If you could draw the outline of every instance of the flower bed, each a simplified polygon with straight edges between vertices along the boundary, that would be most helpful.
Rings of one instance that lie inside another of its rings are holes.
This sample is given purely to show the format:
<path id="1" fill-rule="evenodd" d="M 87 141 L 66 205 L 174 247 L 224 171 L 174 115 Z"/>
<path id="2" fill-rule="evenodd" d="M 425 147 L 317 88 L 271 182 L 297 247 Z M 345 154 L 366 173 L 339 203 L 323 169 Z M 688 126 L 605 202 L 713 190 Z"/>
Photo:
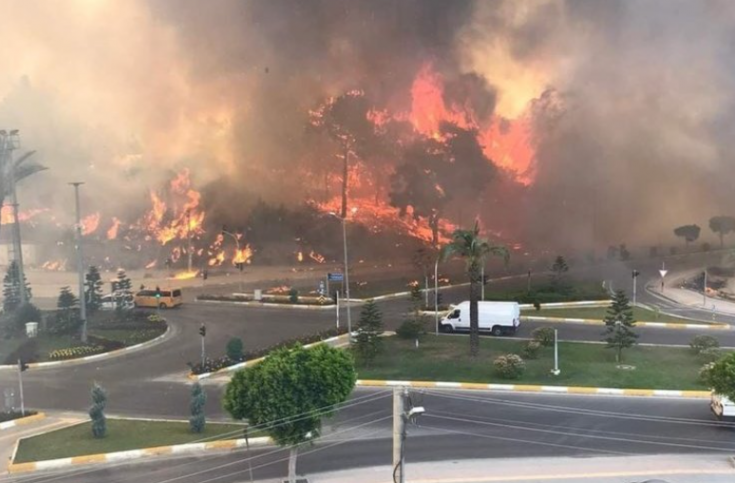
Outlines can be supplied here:
<path id="1" fill-rule="evenodd" d="M 54 350 L 49 353 L 49 359 L 53 361 L 66 360 L 84 357 L 101 353 L 106 351 L 104 347 L 99 345 L 86 345 L 84 346 L 80 346 L 63 349 Z"/>
<path id="2" fill-rule="evenodd" d="M 305 345 L 317 342 L 333 337 L 347 333 L 346 328 L 333 328 L 304 336 L 303 337 L 286 340 L 265 348 L 244 352 L 242 359 L 238 360 L 234 360 L 226 356 L 212 359 L 208 358 L 202 363 L 187 363 L 192 374 L 196 375 L 213 372 L 238 363 L 249 360 L 257 359 L 266 355 L 273 350 L 285 347 L 290 347 L 296 344 L 300 344 Z"/>

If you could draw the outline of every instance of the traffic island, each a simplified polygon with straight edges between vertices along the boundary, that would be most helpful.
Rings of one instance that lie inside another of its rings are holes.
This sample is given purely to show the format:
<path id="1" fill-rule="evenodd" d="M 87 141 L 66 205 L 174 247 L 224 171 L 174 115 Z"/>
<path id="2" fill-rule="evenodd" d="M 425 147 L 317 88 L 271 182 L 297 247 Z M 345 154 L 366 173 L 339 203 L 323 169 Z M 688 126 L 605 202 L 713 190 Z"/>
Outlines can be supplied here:
<path id="1" fill-rule="evenodd" d="M 606 349 L 604 344 L 568 342 L 559 342 L 559 376 L 550 373 L 554 366 L 553 346 L 539 348 L 535 359 L 526 356 L 526 340 L 481 337 L 479 355 L 473 358 L 469 354 L 469 337 L 465 335 L 427 335 L 420 341 L 417 348 L 414 340 L 403 340 L 396 337 L 385 337 L 381 353 L 371 362 L 357 361 L 358 377 L 363 380 L 420 381 L 462 381 L 467 383 L 582 387 L 595 388 L 658 389 L 683 391 L 705 391 L 709 388 L 699 379 L 699 371 L 706 362 L 688 348 L 637 346 L 624 350 L 622 363 L 637 367 L 634 371 L 618 370 L 614 350 Z M 504 354 L 519 354 L 525 368 L 517 378 L 503 378 L 494 364 L 495 359 Z"/>
<path id="2" fill-rule="evenodd" d="M 119 419 L 107 419 L 107 437 L 98 439 L 93 437 L 90 422 L 81 423 L 70 427 L 23 439 L 19 441 L 9 472 L 14 473 L 56 468 L 82 464 L 110 462 L 156 455 L 234 449 L 244 445 L 244 425 L 208 422 L 203 433 L 191 433 L 188 422 Z M 248 435 L 250 444 L 264 444 L 267 439 L 255 431 Z"/>

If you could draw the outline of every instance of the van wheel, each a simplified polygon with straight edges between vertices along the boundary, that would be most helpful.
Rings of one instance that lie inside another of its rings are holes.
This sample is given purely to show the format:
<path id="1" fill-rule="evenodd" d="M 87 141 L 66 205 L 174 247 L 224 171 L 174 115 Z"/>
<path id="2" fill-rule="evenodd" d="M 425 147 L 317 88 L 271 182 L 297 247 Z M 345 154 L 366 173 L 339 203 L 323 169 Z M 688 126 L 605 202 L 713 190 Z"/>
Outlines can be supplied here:
<path id="1" fill-rule="evenodd" d="M 159 306 L 160 309 L 166 309 L 167 307 L 165 303 L 160 303 Z"/>
<path id="2" fill-rule="evenodd" d="M 492 335 L 497 337 L 502 336 L 504 332 L 502 327 L 497 325 L 495 326 L 493 326 L 492 329 L 491 333 Z"/>
<path id="3" fill-rule="evenodd" d="M 453 328 L 452 325 L 448 324 L 444 324 L 442 325 L 441 326 L 441 332 L 446 333 L 451 333 L 453 332 Z"/>

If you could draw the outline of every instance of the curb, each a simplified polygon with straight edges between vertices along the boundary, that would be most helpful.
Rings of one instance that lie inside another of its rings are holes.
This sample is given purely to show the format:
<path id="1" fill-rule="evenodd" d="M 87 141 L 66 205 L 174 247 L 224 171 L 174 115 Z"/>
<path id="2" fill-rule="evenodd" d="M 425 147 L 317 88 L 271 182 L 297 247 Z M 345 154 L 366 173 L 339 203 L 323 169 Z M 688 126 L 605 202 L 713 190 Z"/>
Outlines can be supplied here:
<path id="1" fill-rule="evenodd" d="M 195 375 L 190 373 L 187 377 L 191 380 L 198 381 L 230 372 L 236 371 L 240 369 L 254 365 L 262 361 L 267 355 L 259 358 L 246 361 L 230 366 L 228 366 L 213 372 Z M 347 338 L 348 334 L 344 334 L 326 339 L 302 346 L 307 349 L 323 343 L 328 343 L 337 342 L 341 339 Z"/>
<path id="2" fill-rule="evenodd" d="M 237 439 L 235 440 L 222 440 L 200 443 L 193 443 L 140 449 L 109 453 L 96 454 L 24 463 L 12 463 L 8 466 L 7 473 L 24 473 L 45 470 L 65 468 L 73 466 L 103 463 L 114 463 L 153 456 L 195 453 L 218 450 L 231 450 L 246 447 L 246 439 Z M 272 442 L 268 436 L 249 439 L 249 446 L 262 446 Z"/>
<path id="3" fill-rule="evenodd" d="M 612 302 L 612 300 L 608 299 L 606 300 L 592 300 L 588 301 L 566 302 L 561 302 L 540 304 L 540 308 L 551 308 L 584 307 L 605 307 L 609 306 Z M 523 309 L 535 308 L 533 304 L 519 304 L 520 308 Z"/>
<path id="4" fill-rule="evenodd" d="M 29 416 L 18 418 L 13 420 L 0 423 L 0 431 L 10 429 L 19 426 L 32 423 L 36 421 L 44 419 L 46 417 L 45 413 L 40 412 L 36 414 Z"/>
<path id="5" fill-rule="evenodd" d="M 363 387 L 401 387 L 405 386 L 419 388 L 472 390 L 482 390 L 512 392 L 537 393 L 578 394 L 609 396 L 644 397 L 675 397 L 697 399 L 711 398 L 711 391 L 695 391 L 644 389 L 628 389 L 575 386 L 553 386 L 506 384 L 493 384 L 458 382 L 407 381 L 381 380 L 357 380 L 356 385 Z"/>
<path id="6" fill-rule="evenodd" d="M 692 324 L 666 323 L 662 322 L 636 322 L 634 327 L 646 327 L 672 329 L 685 329 L 698 330 L 702 329 L 709 330 L 731 330 L 732 326 L 725 324 L 706 324 L 708 323 Z M 522 319 L 529 321 L 541 321 L 553 323 L 569 323 L 604 326 L 604 321 L 597 319 L 563 318 L 536 316 L 522 316 Z"/>
<path id="7" fill-rule="evenodd" d="M 138 344 L 120 349 L 84 357 L 59 361 L 54 361 L 35 363 L 29 363 L 28 367 L 32 369 L 52 367 L 75 364 L 120 355 L 124 353 L 138 350 L 156 344 L 161 341 L 169 335 L 171 331 L 171 325 L 167 323 L 167 328 L 165 332 L 157 337 L 148 341 Z M 18 365 L 0 365 L 0 370 L 13 370 L 17 369 Z"/>
<path id="8" fill-rule="evenodd" d="M 285 309 L 319 310 L 335 310 L 336 305 L 309 305 L 287 304 L 250 301 L 218 300 L 202 300 L 196 299 L 195 303 L 225 304 L 236 305 L 262 307 L 275 307 Z M 358 301 L 358 299 L 350 299 L 350 302 L 354 303 Z M 361 299 L 358 303 L 362 303 Z"/>

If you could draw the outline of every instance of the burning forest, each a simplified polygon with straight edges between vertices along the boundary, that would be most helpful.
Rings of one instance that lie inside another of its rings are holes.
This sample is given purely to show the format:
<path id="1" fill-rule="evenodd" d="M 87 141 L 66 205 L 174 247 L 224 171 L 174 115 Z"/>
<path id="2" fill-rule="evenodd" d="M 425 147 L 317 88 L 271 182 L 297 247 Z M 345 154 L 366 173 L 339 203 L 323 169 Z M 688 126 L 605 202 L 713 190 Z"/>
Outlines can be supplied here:
<path id="1" fill-rule="evenodd" d="M 732 8 L 720 3 L 686 6 L 688 25 L 708 26 L 698 46 L 679 41 L 681 20 L 652 7 L 629 1 L 579 3 L 560 0 L 491 2 L 284 0 L 261 2 L 217 1 L 204 13 L 195 2 L 78 0 L 61 12 L 40 1 L 25 2 L 1 36 L 8 46 L 32 30 L 46 32 L 24 43 L 26 56 L 10 59 L 0 77 L 0 123 L 21 130 L 24 144 L 50 169 L 18 185 L 24 238 L 40 246 L 38 265 L 50 270 L 64 269 L 73 255 L 73 202 L 67 181 L 83 178 L 81 227 L 93 263 L 107 268 L 188 269 L 196 270 L 253 263 L 313 265 L 339 260 L 343 219 L 358 259 L 383 258 L 442 243 L 453 229 L 479 220 L 487 236 L 526 252 L 543 245 L 585 250 L 614 243 L 653 240 L 683 213 L 695 219 L 734 199 L 726 180 L 735 167 L 724 155 L 729 145 L 731 75 L 715 61 L 735 16 Z M 13 220 L 7 204 L 2 211 L 2 227 Z M 63 33 L 42 26 L 60 23 L 71 26 Z"/>

